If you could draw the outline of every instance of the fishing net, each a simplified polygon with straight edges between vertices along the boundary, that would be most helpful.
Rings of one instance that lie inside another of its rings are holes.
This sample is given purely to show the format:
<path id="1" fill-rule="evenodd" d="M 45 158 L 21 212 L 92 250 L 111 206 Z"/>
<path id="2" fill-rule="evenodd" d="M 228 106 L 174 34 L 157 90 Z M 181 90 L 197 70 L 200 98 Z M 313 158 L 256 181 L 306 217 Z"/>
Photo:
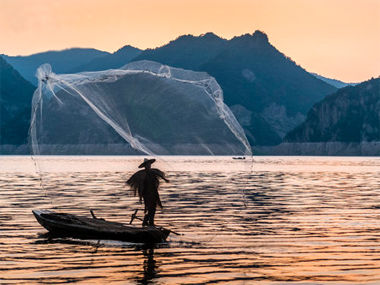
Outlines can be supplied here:
<path id="1" fill-rule="evenodd" d="M 139 61 L 125 65 L 120 69 L 74 74 L 56 74 L 52 72 L 50 65 L 46 64 L 39 67 L 36 74 L 39 80 L 38 87 L 33 96 L 30 137 L 33 154 L 38 155 L 52 154 L 59 155 L 89 155 L 93 154 L 136 155 L 142 154 L 154 156 L 161 155 L 251 155 L 251 149 L 243 130 L 230 110 L 224 103 L 222 90 L 214 78 L 203 72 L 197 72 L 175 68 L 149 61 Z"/>

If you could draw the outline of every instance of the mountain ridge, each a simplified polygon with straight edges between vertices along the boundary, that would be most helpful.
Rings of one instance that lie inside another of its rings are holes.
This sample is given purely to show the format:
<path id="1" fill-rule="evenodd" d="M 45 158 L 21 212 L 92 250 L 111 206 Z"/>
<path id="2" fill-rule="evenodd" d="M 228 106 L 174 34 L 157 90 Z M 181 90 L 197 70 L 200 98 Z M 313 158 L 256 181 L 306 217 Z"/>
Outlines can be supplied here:
<path id="1" fill-rule="evenodd" d="M 358 84 L 359 83 L 347 83 L 340 80 L 330 78 L 326 77 L 323 76 L 316 73 L 311 73 L 311 74 L 319 79 L 320 79 L 325 82 L 339 89 L 347 86 L 354 86 Z"/>
<path id="2" fill-rule="evenodd" d="M 57 73 L 66 73 L 75 66 L 79 64 L 83 64 L 99 56 L 109 54 L 106 52 L 91 48 L 71 48 L 55 51 L 50 51 L 42 52 L 34 54 L 27 56 L 9 56 L 2 54 L 1 56 L 19 72 L 24 78 L 30 82 L 35 85 L 37 84 L 37 79 L 35 76 L 36 71 L 39 66 L 45 63 L 49 63 L 53 67 L 53 71 Z"/>
<path id="3" fill-rule="evenodd" d="M 68 71 L 70 73 L 74 73 L 86 71 L 97 71 L 102 70 L 119 68 L 124 65 L 128 63 L 143 51 L 130 45 L 126 45 L 114 52 L 114 53 L 95 58 L 86 63 L 82 65 L 77 66 Z"/>
<path id="4" fill-rule="evenodd" d="M 118 68 L 134 60 L 154 60 L 170 66 L 207 72 L 216 79 L 223 89 L 225 102 L 231 109 L 245 130 L 252 145 L 275 145 L 281 143 L 286 134 L 303 122 L 309 109 L 326 96 L 336 92 L 337 88 L 322 78 L 317 78 L 271 44 L 267 34 L 261 31 L 236 36 L 228 40 L 210 32 L 198 36 L 190 35 L 183 35 L 159 47 L 142 51 L 131 46 L 127 45 L 112 53 L 103 52 L 81 65 L 76 65 L 67 72 L 91 71 L 89 67 L 91 62 L 98 62 L 100 69 Z M 106 58 L 110 59 L 115 58 L 114 67 L 110 67 L 110 62 Z M 139 53 L 134 57 L 129 55 L 130 50 Z M 61 73 L 56 69 L 53 65 L 53 72 Z M 116 57 L 124 53 L 125 57 Z"/>
<path id="5" fill-rule="evenodd" d="M 144 50 L 140 55 L 133 59 L 134 61 L 143 60 L 150 60 L 159 62 L 170 66 L 199 71 L 200 65 L 214 56 L 223 49 L 226 42 L 228 41 L 219 37 L 213 33 L 206 33 L 199 36 L 185 35 L 180 36 L 166 44 L 157 48 Z"/>
<path id="6" fill-rule="evenodd" d="M 283 136 L 302 121 L 308 110 L 313 104 L 328 94 L 334 92 L 336 88 L 314 77 L 288 57 L 279 51 L 270 43 L 267 35 L 261 31 L 255 31 L 254 33 L 237 36 L 229 40 L 223 39 L 212 33 L 208 33 L 198 36 L 184 35 L 160 47 L 144 51 L 133 60 L 151 60 L 172 66 L 206 72 L 215 78 L 222 87 L 226 104 L 233 109 L 238 110 L 247 109 L 236 114 L 240 123 L 250 121 L 244 128 L 250 138 L 251 144 L 277 144 L 281 142 Z M 273 120 L 272 118 L 277 109 L 282 115 Z M 239 114 L 246 114 L 240 118 Z M 290 101 L 289 105 L 285 101 Z"/>

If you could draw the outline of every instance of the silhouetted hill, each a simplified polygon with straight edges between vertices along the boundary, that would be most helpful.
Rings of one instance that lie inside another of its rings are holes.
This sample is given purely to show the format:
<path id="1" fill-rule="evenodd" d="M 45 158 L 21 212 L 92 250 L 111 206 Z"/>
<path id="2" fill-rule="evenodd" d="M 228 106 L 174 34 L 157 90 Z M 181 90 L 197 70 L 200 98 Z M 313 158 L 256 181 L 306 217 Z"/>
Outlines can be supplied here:
<path id="1" fill-rule="evenodd" d="M 155 49 L 148 49 L 144 51 L 137 57 L 133 60 L 150 60 L 162 63 L 170 66 L 193 70 L 200 70 L 200 66 L 214 57 L 224 49 L 227 43 L 227 40 L 221 38 L 212 33 L 207 33 L 201 36 L 183 35 L 163 46 Z"/>
<path id="2" fill-rule="evenodd" d="M 73 73 L 85 71 L 95 71 L 118 68 L 130 62 L 134 58 L 138 56 L 142 52 L 140 49 L 127 45 L 122 48 L 111 54 L 107 54 L 103 56 L 95 58 L 87 63 L 83 64 L 84 65 L 77 66 L 70 70 L 70 73 Z"/>
<path id="3" fill-rule="evenodd" d="M 136 59 L 145 59 L 157 61 L 172 66 L 196 70 L 205 71 L 214 76 L 224 91 L 225 102 L 229 105 L 245 129 L 252 144 L 268 145 L 279 144 L 286 133 L 304 120 L 306 113 L 311 106 L 328 94 L 334 92 L 336 88 L 314 77 L 283 54 L 270 44 L 265 33 L 257 31 L 253 34 L 248 34 L 236 37 L 228 41 L 210 33 L 197 37 L 189 35 L 182 36 L 164 46 L 155 49 L 142 52 Z"/>
<path id="4" fill-rule="evenodd" d="M 52 67 L 55 73 L 66 73 L 75 67 L 87 63 L 92 60 L 98 57 L 103 56 L 109 54 L 106 52 L 93 49 L 74 48 L 58 51 L 51 51 L 39 53 L 28 56 L 12 56 L 2 55 L 6 61 L 12 65 L 22 76 L 30 82 L 36 85 L 37 83 L 37 78 L 35 76 L 36 69 L 42 64 L 49 63 Z"/>
<path id="5" fill-rule="evenodd" d="M 287 134 L 285 141 L 290 142 L 369 142 L 380 141 L 380 78 L 376 78 L 362 83 L 353 87 L 351 86 L 340 89 L 335 93 L 328 96 L 320 102 L 314 105 L 312 109 L 308 113 L 306 121 L 292 131 Z"/>
<path id="6" fill-rule="evenodd" d="M 313 103 L 319 100 L 336 89 L 317 79 L 280 52 L 268 42 L 267 36 L 261 32 L 257 31 L 252 35 L 249 34 L 234 38 L 229 43 L 228 48 L 210 61 L 202 66 L 203 69 L 213 75 L 224 88 L 226 102 L 230 105 L 245 102 L 245 107 L 257 112 L 262 112 L 264 106 L 268 106 L 275 103 L 286 107 L 287 111 L 290 115 L 294 115 L 299 112 L 306 113 Z M 239 96 L 235 95 L 237 86 L 239 86 Z M 228 84 L 223 85 L 228 79 Z"/>
<path id="7" fill-rule="evenodd" d="M 26 142 L 29 124 L 31 100 L 35 87 L 27 81 L 9 64 L 0 56 L 0 144 L 14 144 L 18 145 Z"/>
<path id="8" fill-rule="evenodd" d="M 203 65 L 201 69 L 214 76 L 222 87 L 227 105 L 231 106 L 240 105 L 254 113 L 259 120 L 252 117 L 250 126 L 245 127 L 253 144 L 269 145 L 279 143 L 286 133 L 304 120 L 304 115 L 313 104 L 336 89 L 317 79 L 279 51 L 269 43 L 267 35 L 257 30 L 254 34 L 247 34 L 231 39 L 225 49 L 218 55 Z M 276 136 L 270 135 L 269 131 L 276 134 Z M 263 135 L 267 135 L 264 140 Z"/>

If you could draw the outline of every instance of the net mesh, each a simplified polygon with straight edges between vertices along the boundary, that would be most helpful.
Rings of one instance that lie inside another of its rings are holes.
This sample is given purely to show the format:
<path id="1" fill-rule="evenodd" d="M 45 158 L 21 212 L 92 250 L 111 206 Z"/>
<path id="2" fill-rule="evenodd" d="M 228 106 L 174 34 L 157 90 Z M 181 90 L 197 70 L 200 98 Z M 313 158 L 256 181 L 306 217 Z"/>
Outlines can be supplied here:
<path id="1" fill-rule="evenodd" d="M 160 155 L 251 155 L 251 148 L 242 128 L 228 107 L 224 104 L 222 90 L 214 78 L 203 72 L 197 72 L 175 68 L 149 61 L 138 61 L 126 65 L 119 69 L 73 74 L 56 74 L 52 72 L 50 65 L 46 64 L 39 67 L 36 74 L 39 80 L 38 87 L 33 96 L 30 135 L 30 141 L 34 155 L 55 154 L 143 154 L 155 156 Z"/>

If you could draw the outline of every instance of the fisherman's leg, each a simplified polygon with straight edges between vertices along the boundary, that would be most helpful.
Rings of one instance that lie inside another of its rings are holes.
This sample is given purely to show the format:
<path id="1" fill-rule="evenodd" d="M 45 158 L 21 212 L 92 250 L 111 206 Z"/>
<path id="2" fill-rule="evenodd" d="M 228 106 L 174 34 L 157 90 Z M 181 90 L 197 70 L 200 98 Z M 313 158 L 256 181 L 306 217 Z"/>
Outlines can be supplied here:
<path id="1" fill-rule="evenodd" d="M 149 212 L 145 214 L 142 225 L 143 227 L 148 225 L 149 216 Z"/>
<path id="2" fill-rule="evenodd" d="M 146 204 L 145 203 L 144 213 L 144 217 L 142 225 L 143 227 L 148 225 L 149 214 L 148 209 Z"/>
<path id="3" fill-rule="evenodd" d="M 144 212 L 145 216 L 144 214 L 143 224 L 142 225 L 143 227 L 148 225 L 149 214 L 149 210 L 148 212 L 147 208 L 145 204 Z"/>
<path id="4" fill-rule="evenodd" d="M 154 220 L 156 209 L 156 207 L 151 207 L 153 208 L 149 209 L 148 213 L 149 217 L 149 224 L 150 226 L 154 226 Z"/>

